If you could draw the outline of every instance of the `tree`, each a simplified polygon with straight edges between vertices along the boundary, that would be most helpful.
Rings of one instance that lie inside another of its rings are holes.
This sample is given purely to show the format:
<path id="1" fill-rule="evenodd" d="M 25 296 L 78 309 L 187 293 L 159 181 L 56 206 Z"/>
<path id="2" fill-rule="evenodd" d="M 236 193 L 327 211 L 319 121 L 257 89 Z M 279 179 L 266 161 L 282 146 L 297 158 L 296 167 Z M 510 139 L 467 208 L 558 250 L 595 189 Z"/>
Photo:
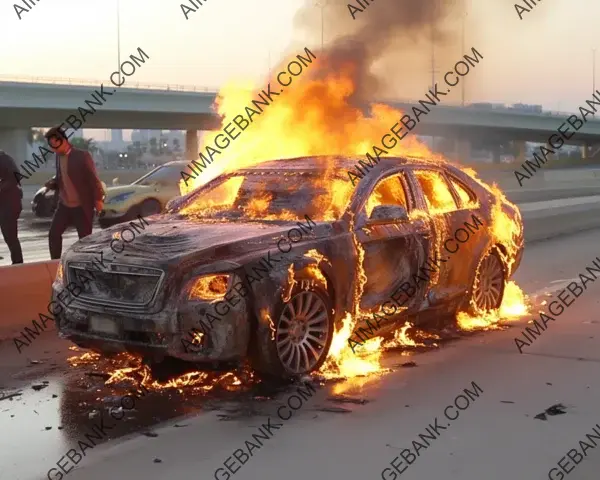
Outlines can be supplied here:
<path id="1" fill-rule="evenodd" d="M 150 146 L 150 152 L 153 156 L 157 156 L 159 155 L 157 147 L 157 140 L 155 137 L 151 137 L 149 142 Z"/>
<path id="2" fill-rule="evenodd" d="M 178 153 L 181 151 L 180 142 L 178 138 L 174 138 L 172 141 L 173 145 L 173 148 L 174 152 Z"/>
<path id="3" fill-rule="evenodd" d="M 99 150 L 97 146 L 94 142 L 94 139 L 85 139 L 81 137 L 74 137 L 70 142 L 74 147 L 85 150 L 91 153 L 95 153 Z"/>

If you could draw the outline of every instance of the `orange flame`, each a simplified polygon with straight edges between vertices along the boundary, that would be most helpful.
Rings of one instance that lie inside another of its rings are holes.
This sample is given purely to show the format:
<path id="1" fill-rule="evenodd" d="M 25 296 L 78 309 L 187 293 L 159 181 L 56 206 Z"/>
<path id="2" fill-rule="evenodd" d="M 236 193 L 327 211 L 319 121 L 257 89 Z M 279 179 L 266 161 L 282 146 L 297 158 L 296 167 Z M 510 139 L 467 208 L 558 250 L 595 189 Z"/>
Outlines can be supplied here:
<path id="1" fill-rule="evenodd" d="M 323 55 L 306 73 L 250 118 L 247 127 L 237 132 L 240 137 L 215 155 L 187 185 L 181 182 L 180 189 L 183 195 L 221 175 L 271 160 L 320 155 L 323 162 L 327 162 L 327 156 L 340 155 L 364 159 L 367 152 L 374 152 L 374 146 L 381 147 L 382 137 L 403 116 L 401 111 L 382 104 L 372 104 L 366 112 L 351 101 L 356 91 L 354 80 L 355 66 L 350 62 L 335 73 L 321 71 L 319 63 L 328 61 Z M 349 377 L 382 371 L 379 362 L 382 349 L 382 337 L 373 338 L 364 343 L 358 355 L 351 351 L 348 341 L 357 323 L 366 313 L 360 311 L 360 302 L 367 279 L 363 268 L 364 252 L 358 241 L 353 238 L 357 254 L 357 267 L 354 278 L 353 307 L 343 317 L 341 327 L 335 331 L 328 356 L 319 373 L 329 378 Z M 511 267 L 516 259 L 517 239 L 523 234 L 520 212 L 514 220 L 501 209 L 501 201 L 511 205 L 496 185 L 489 186 L 477 178 L 474 171 L 464 168 L 462 169 L 497 197 L 497 201 L 492 210 L 492 223 L 489 227 L 494 243 L 501 243 L 507 247 L 504 260 Z M 421 218 L 434 224 L 439 233 L 435 251 L 440 258 L 443 239 L 448 238 L 447 225 L 441 216 L 433 215 L 455 210 L 454 200 L 440 178 L 427 172 L 420 172 L 417 178 L 425 192 L 431 193 L 428 212 L 412 210 L 411 219 Z M 326 220 L 336 219 L 345 208 L 353 188 L 352 182 L 346 180 L 328 164 L 324 175 L 312 182 L 325 193 L 316 193 L 312 201 Z M 248 107 L 256 109 L 257 86 L 245 83 L 228 85 L 219 92 L 215 108 L 223 119 L 223 125 L 237 125 L 231 121 L 237 117 L 247 118 Z M 506 284 L 504 300 L 498 311 L 474 318 L 462 312 L 457 318 L 462 329 L 491 328 L 501 319 L 523 315 L 527 310 L 523 293 L 513 282 Z M 234 175 L 184 209 L 183 214 L 206 214 L 231 208 L 238 198 L 245 177 Z M 269 213 L 274 197 L 265 183 L 263 190 L 242 207 L 245 217 L 267 220 L 295 220 L 300 213 L 284 210 L 276 215 Z M 447 162 L 442 156 L 433 153 L 414 136 L 408 136 L 381 156 L 419 157 L 437 163 Z M 423 344 L 408 336 L 409 325 L 405 325 L 395 332 L 391 345 L 419 346 Z M 289 265 L 287 284 L 281 294 L 284 302 L 289 301 L 295 283 L 293 265 Z M 213 148 L 222 130 L 206 134 L 201 151 L 205 152 L 207 147 Z M 307 269 L 309 275 L 326 288 L 327 284 L 319 269 L 313 266 Z M 466 192 L 457 187 L 462 200 L 470 209 L 479 206 Z M 384 198 L 369 198 L 367 211 L 384 202 Z M 434 285 L 439 281 L 439 273 L 435 271 L 431 280 Z"/>
<path id="2" fill-rule="evenodd" d="M 460 312 L 457 316 L 457 322 L 460 328 L 466 331 L 500 329 L 498 323 L 502 320 L 516 320 L 529 314 L 528 303 L 529 299 L 517 285 L 513 280 L 506 284 L 503 301 L 499 309 L 476 316 L 472 316 L 465 312 Z"/>
<path id="3" fill-rule="evenodd" d="M 428 346 L 437 347 L 436 343 L 429 344 L 418 342 L 411 338 L 409 336 L 407 332 L 410 328 L 414 328 L 412 324 L 407 321 L 401 328 L 394 331 L 394 338 L 384 344 L 384 348 L 394 348 L 402 346 L 417 347 L 423 347 Z M 427 338 L 439 340 L 439 336 L 432 334 L 428 334 L 423 331 L 419 331 L 419 336 L 422 338 Z"/>
<path id="4" fill-rule="evenodd" d="M 192 180 L 182 181 L 180 187 L 182 195 L 204 184 L 223 173 L 258 164 L 268 160 L 318 155 L 349 155 L 362 157 L 376 145 L 380 145 L 382 134 L 390 129 L 402 115 L 401 111 L 382 104 L 373 104 L 367 114 L 358 106 L 352 105 L 350 99 L 355 92 L 353 80 L 353 65 L 337 73 L 321 74 L 322 78 L 317 78 L 308 71 L 278 96 L 274 96 L 270 105 L 262 107 L 259 115 L 252 115 L 252 121 L 227 148 L 215 156 L 210 164 Z M 245 118 L 246 107 L 257 109 L 252 103 L 261 87 L 247 83 L 232 83 L 223 88 L 216 99 L 215 110 L 224 118 L 223 125 L 231 124 L 233 117 L 241 115 Z M 435 156 L 415 137 L 406 137 L 389 155 Z M 214 147 L 217 136 L 223 133 L 219 130 L 206 134 L 201 151 L 205 151 L 207 146 Z M 321 59 L 316 61 L 312 71 L 318 75 L 319 62 L 327 62 Z M 277 82 L 272 82 L 273 91 L 279 90 Z"/>
<path id="5" fill-rule="evenodd" d="M 357 319 L 364 315 L 360 309 L 360 301 L 367 278 L 363 267 L 365 252 L 353 233 L 353 240 L 357 253 L 356 286 L 353 298 L 353 313 L 347 313 L 342 322 L 342 327 L 335 331 L 327 358 L 319 373 L 326 378 L 345 378 L 370 374 L 382 371 L 380 360 L 382 352 L 381 345 L 382 338 L 369 339 L 356 354 L 349 345 L 348 340 L 351 336 L 357 323 Z"/>

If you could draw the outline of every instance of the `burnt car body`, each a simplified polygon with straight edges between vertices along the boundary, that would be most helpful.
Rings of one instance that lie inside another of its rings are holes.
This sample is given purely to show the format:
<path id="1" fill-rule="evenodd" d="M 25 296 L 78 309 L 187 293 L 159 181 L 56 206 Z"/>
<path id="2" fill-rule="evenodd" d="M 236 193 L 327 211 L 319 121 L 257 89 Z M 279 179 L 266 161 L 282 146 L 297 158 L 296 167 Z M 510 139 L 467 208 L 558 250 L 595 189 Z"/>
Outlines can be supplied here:
<path id="1" fill-rule="evenodd" d="M 361 312 L 381 311 L 381 306 L 407 289 L 398 289 L 410 282 L 436 257 L 442 257 L 438 273 L 408 292 L 393 319 L 376 332 L 378 336 L 390 333 L 405 321 L 425 322 L 429 317 L 469 309 L 475 302 L 480 309 L 499 308 L 505 283 L 518 267 L 523 249 L 523 232 L 519 210 L 456 167 L 413 158 L 383 158 L 347 191 L 346 207 L 327 220 L 315 198 L 322 194 L 325 171 L 334 172 L 335 188 L 349 184 L 347 171 L 353 169 L 357 159 L 344 157 L 305 157 L 268 162 L 220 176 L 167 205 L 167 213 L 146 218 L 149 225 L 117 253 L 109 246 L 123 225 L 90 235 L 74 244 L 61 258 L 60 272 L 52 287 L 53 301 L 64 300 L 56 317 L 59 334 L 81 346 L 103 352 L 132 351 L 157 360 L 170 356 L 207 365 L 249 358 L 257 371 L 282 377 L 318 369 L 326 358 L 334 331 L 349 312 L 356 312 L 356 297 Z M 474 214 L 484 224 L 453 256 L 441 251 L 440 246 L 457 229 L 472 221 Z M 519 228 L 501 241 L 492 233 L 493 211 L 515 222 Z M 216 213 L 194 217 L 191 208 L 208 199 L 226 206 Z M 267 192 L 274 198 L 259 217 L 243 214 Z M 71 282 L 82 285 L 77 297 L 64 292 Z M 278 219 L 287 209 L 295 212 L 288 221 Z M 84 270 L 91 271 L 94 278 L 86 282 Z M 231 197 L 231 181 L 238 186 Z M 223 201 L 225 189 L 231 199 Z M 194 348 L 187 347 L 192 336 Z"/>

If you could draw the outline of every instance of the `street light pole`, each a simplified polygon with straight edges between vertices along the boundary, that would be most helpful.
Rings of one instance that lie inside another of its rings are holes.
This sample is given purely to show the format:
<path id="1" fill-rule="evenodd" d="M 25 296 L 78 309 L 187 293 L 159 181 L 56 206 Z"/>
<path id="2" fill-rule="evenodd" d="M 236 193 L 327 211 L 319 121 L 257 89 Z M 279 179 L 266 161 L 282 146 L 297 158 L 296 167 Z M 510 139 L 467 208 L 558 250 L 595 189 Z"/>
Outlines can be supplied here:
<path id="1" fill-rule="evenodd" d="M 432 78 L 431 85 L 433 89 L 435 85 L 435 38 L 434 25 L 435 5 L 432 6 L 431 21 L 430 20 L 431 38 L 430 40 L 431 44 L 431 70 Z"/>
<path id="2" fill-rule="evenodd" d="M 596 69 L 595 64 L 596 52 L 596 48 L 592 48 L 592 79 L 593 87 L 592 96 L 594 96 L 596 91 L 595 86 L 595 79 Z M 595 111 L 593 115 L 595 118 Z"/>
<path id="3" fill-rule="evenodd" d="M 592 74 L 593 80 L 593 93 L 595 93 L 595 75 L 596 71 L 595 64 L 595 60 L 596 48 L 593 48 L 592 51 L 592 64 L 593 76 Z"/>
<path id="4" fill-rule="evenodd" d="M 327 3 L 327 0 L 317 0 L 315 4 L 318 8 L 319 6 L 321 10 L 321 52 L 323 52 L 324 48 L 324 9 Z"/>
<path id="5" fill-rule="evenodd" d="M 465 25 L 467 12 L 465 7 L 461 16 L 462 17 L 461 26 L 461 54 L 464 55 L 465 53 Z M 461 83 L 461 104 L 464 108 L 465 102 L 465 80 L 464 77 Z M 466 7 L 466 3 L 464 1 L 462 6 Z"/>
<path id="6" fill-rule="evenodd" d="M 121 62 L 120 61 L 120 0 L 117 0 L 117 45 L 118 63 L 118 67 L 117 71 L 120 71 Z"/>

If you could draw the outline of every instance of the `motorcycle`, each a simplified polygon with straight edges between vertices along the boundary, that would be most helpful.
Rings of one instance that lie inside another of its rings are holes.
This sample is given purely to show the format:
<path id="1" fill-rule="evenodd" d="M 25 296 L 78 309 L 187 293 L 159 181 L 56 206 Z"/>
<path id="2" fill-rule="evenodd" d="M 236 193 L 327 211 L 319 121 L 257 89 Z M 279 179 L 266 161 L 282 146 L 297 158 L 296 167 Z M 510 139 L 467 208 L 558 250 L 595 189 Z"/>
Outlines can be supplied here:
<path id="1" fill-rule="evenodd" d="M 52 217 L 57 207 L 58 199 L 58 194 L 57 190 L 51 190 L 44 186 L 43 185 L 36 193 L 31 204 L 34 215 L 40 218 L 47 218 Z"/>
<path id="2" fill-rule="evenodd" d="M 42 186 L 36 193 L 31 203 L 33 212 L 36 217 L 43 218 L 50 218 L 53 216 L 58 204 L 58 190 L 51 190 L 44 186 Z M 106 183 L 101 182 L 104 191 L 106 192 Z"/>

